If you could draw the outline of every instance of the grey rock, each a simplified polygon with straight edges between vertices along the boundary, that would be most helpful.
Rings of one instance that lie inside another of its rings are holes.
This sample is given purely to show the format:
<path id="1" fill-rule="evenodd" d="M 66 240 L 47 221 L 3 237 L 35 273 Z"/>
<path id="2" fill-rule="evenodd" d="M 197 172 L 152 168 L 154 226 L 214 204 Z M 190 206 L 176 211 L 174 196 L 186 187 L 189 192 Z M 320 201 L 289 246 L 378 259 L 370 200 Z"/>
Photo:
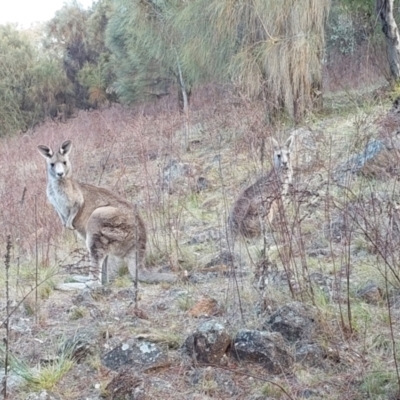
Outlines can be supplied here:
<path id="1" fill-rule="evenodd" d="M 208 188 L 209 184 L 207 180 L 202 174 L 202 169 L 199 165 L 181 162 L 172 158 L 163 169 L 160 180 L 162 190 L 166 190 L 171 194 L 179 190 L 189 190 L 197 192 Z"/>
<path id="2" fill-rule="evenodd" d="M 111 295 L 111 289 L 105 286 L 101 286 L 93 289 L 86 288 L 83 290 L 72 299 L 72 303 L 77 306 L 93 306 L 93 302 L 98 301 L 104 297 L 107 297 Z"/>
<path id="3" fill-rule="evenodd" d="M 85 282 L 77 282 L 63 283 L 56 285 L 55 289 L 57 290 L 64 291 L 72 291 L 83 290 L 89 288 L 96 287 L 100 284 L 99 283 L 95 281 L 89 281 Z"/>
<path id="4" fill-rule="evenodd" d="M 323 397 L 322 393 L 321 393 L 318 391 L 309 389 L 305 389 L 298 395 L 302 398 L 307 398 L 305 399 L 311 398 L 318 399 L 322 399 Z"/>
<path id="5" fill-rule="evenodd" d="M 234 253 L 229 251 L 221 251 L 221 253 L 217 255 L 208 262 L 205 266 L 205 268 L 209 268 L 220 265 L 226 265 L 232 267 L 237 266 L 240 260 L 237 254 Z"/>
<path id="6" fill-rule="evenodd" d="M 364 151 L 351 157 L 347 161 L 343 163 L 336 169 L 334 173 L 337 179 L 341 181 L 347 172 L 356 173 L 369 161 L 373 159 L 381 152 L 386 148 L 384 144 L 381 140 L 372 140 L 365 146 Z"/>
<path id="7" fill-rule="evenodd" d="M 281 334 L 274 332 L 269 332 L 253 330 L 243 330 L 238 332 L 233 342 L 232 355 L 239 360 L 255 362 L 264 366 L 270 374 L 279 374 L 285 372 L 293 365 L 293 358 L 287 345 Z"/>
<path id="8" fill-rule="evenodd" d="M 199 232 L 192 236 L 187 243 L 190 245 L 195 245 L 207 242 L 215 242 L 220 240 L 221 238 L 221 233 L 219 229 L 211 228 L 209 228 L 201 232 Z"/>
<path id="9" fill-rule="evenodd" d="M 201 363 L 210 363 L 215 364 L 219 363 L 226 352 L 231 342 L 231 338 L 227 332 L 223 324 L 215 320 L 210 320 L 200 324 L 196 331 L 186 339 L 183 347 L 183 351 L 190 355 L 194 361 Z"/>
<path id="10" fill-rule="evenodd" d="M 382 302 L 382 289 L 374 282 L 369 281 L 364 287 L 360 288 L 357 292 L 357 297 L 361 298 L 362 299 L 366 302 L 370 304 L 378 304 L 381 300 Z"/>
<path id="11" fill-rule="evenodd" d="M 12 390 L 16 388 L 17 388 L 25 383 L 24 379 L 21 377 L 12 373 L 8 373 L 7 380 L 7 386 L 8 390 Z M 2 368 L 0 372 L 0 383 L 1 381 L 3 386 L 3 381 L 5 376 L 4 372 L 4 368 Z"/>
<path id="12" fill-rule="evenodd" d="M 102 364 L 108 368 L 114 370 L 118 370 L 122 367 L 134 367 L 138 370 L 145 370 L 154 367 L 162 366 L 168 364 L 168 355 L 161 347 L 153 343 L 146 341 L 141 341 L 129 340 L 126 342 L 121 344 L 107 353 L 102 358 Z"/>
<path id="13" fill-rule="evenodd" d="M 45 390 L 44 390 L 39 393 L 31 393 L 24 399 L 27 400 L 60 400 L 62 399 L 61 396 L 50 393 L 49 393 Z"/>
<path id="14" fill-rule="evenodd" d="M 268 318 L 263 327 L 265 329 L 281 333 L 283 337 L 289 341 L 293 342 L 301 340 L 305 340 L 310 341 L 314 335 L 317 325 L 315 320 L 313 308 L 302 303 L 298 302 L 292 302 L 280 308 Z"/>
<path id="15" fill-rule="evenodd" d="M 295 361 L 309 367 L 319 367 L 323 365 L 323 361 L 326 357 L 326 353 L 324 349 L 319 345 L 315 343 L 306 343 L 296 346 L 295 355 Z"/>
<path id="16" fill-rule="evenodd" d="M 84 283 L 89 282 L 93 280 L 94 279 L 87 275 L 73 275 L 72 278 L 73 282 L 79 282 Z"/>
<path id="17" fill-rule="evenodd" d="M 290 147 L 291 155 L 290 154 L 293 169 L 295 172 L 304 171 L 310 171 L 314 167 L 318 160 L 318 152 L 317 145 L 318 133 L 313 131 L 308 128 L 298 128 L 290 132 L 290 136 L 292 137 L 292 142 Z"/>

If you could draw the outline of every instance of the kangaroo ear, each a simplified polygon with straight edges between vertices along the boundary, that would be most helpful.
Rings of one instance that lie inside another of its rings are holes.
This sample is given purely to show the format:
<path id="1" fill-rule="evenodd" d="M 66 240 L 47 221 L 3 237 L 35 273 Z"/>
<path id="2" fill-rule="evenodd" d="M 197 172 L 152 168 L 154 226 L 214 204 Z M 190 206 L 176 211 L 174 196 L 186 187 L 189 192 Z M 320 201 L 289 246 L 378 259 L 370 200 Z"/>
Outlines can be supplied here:
<path id="1" fill-rule="evenodd" d="M 65 140 L 60 147 L 59 152 L 62 155 L 68 155 L 72 148 L 72 144 L 71 140 Z"/>
<path id="2" fill-rule="evenodd" d="M 290 149 L 290 148 L 294 141 L 294 136 L 293 135 L 289 136 L 289 137 L 285 143 L 285 146 Z"/>
<path id="3" fill-rule="evenodd" d="M 271 139 L 271 143 L 274 149 L 275 150 L 281 149 L 280 148 L 280 146 L 278 142 L 275 138 L 272 137 Z"/>
<path id="4" fill-rule="evenodd" d="M 53 151 L 48 147 L 44 145 L 38 145 L 38 149 L 40 154 L 45 158 L 51 158 L 53 155 Z"/>

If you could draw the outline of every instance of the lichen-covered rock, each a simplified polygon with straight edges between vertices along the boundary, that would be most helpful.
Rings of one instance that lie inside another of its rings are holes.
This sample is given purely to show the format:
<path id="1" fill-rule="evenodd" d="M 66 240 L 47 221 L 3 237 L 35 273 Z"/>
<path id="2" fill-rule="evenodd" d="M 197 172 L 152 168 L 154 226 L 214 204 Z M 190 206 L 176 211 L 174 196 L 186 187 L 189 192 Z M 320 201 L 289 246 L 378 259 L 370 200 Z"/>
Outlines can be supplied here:
<path id="1" fill-rule="evenodd" d="M 281 333 L 283 337 L 289 341 L 293 342 L 301 340 L 305 340 L 310 341 L 314 335 L 317 326 L 314 314 L 314 310 L 311 306 L 307 306 L 300 302 L 294 302 L 287 304 L 280 308 L 268 318 L 263 327 L 265 329 Z"/>
<path id="2" fill-rule="evenodd" d="M 107 400 L 115 400 L 119 399 L 130 400 L 145 400 L 145 384 L 144 379 L 137 374 L 134 370 L 129 368 L 127 369 L 122 369 L 109 383 L 106 387 L 103 396 Z"/>
<path id="3" fill-rule="evenodd" d="M 194 333 L 187 338 L 183 346 L 183 350 L 192 357 L 194 361 L 201 363 L 208 363 L 215 364 L 219 363 L 226 352 L 231 342 L 231 338 L 227 332 L 223 324 L 215 320 L 210 320 L 201 324 Z"/>
<path id="4" fill-rule="evenodd" d="M 369 281 L 364 287 L 360 288 L 357 292 L 357 297 L 361 298 L 362 299 L 366 302 L 372 304 L 378 304 L 381 300 L 382 302 L 382 289 L 374 282 Z"/>
<path id="5" fill-rule="evenodd" d="M 326 357 L 326 353 L 322 346 L 321 346 L 316 343 L 306 343 L 296 346 L 295 355 L 295 361 L 309 367 L 318 367 L 323 365 L 323 361 Z"/>
<path id="6" fill-rule="evenodd" d="M 127 342 L 121 344 L 107 353 L 102 358 L 102 364 L 113 370 L 118 370 L 122 367 L 132 366 L 137 368 L 139 370 L 144 370 L 165 365 L 168 363 L 168 355 L 162 348 L 151 342 L 143 341 L 128 340 Z"/>
<path id="7" fill-rule="evenodd" d="M 285 372 L 293 365 L 293 358 L 288 347 L 285 342 L 281 334 L 275 332 L 271 332 L 252 330 L 243 330 L 238 332 L 233 342 L 232 355 L 239 360 L 255 362 L 264 366 L 270 374 L 278 374 Z"/>

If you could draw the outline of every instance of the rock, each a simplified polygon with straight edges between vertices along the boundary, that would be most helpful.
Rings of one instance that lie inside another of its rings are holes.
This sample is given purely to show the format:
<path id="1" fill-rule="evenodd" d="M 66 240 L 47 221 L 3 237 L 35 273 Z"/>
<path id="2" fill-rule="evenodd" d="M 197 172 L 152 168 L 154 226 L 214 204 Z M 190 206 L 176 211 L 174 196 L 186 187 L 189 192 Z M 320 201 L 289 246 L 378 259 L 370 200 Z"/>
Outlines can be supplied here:
<path id="1" fill-rule="evenodd" d="M 172 158 L 164 168 L 163 168 L 160 181 L 161 181 L 161 188 L 171 194 L 172 194 L 178 191 L 187 190 L 196 192 L 203 190 L 209 186 L 208 182 L 204 176 L 202 176 L 202 169 L 199 165 L 181 162 L 180 162 Z"/>
<path id="2" fill-rule="evenodd" d="M 290 133 L 290 137 L 293 137 L 290 146 L 290 156 L 293 170 L 295 173 L 300 171 L 304 172 L 309 171 L 317 164 L 318 160 L 317 146 L 317 142 L 318 134 L 309 129 L 305 128 L 297 128 Z"/>
<path id="3" fill-rule="evenodd" d="M 194 368 L 190 370 L 185 374 L 186 382 L 192 386 L 195 390 L 202 387 L 206 382 L 216 386 L 218 392 L 213 392 L 213 398 L 227 398 L 224 396 L 228 395 L 228 398 L 238 398 L 237 395 L 241 392 L 237 385 L 237 378 L 232 371 L 220 369 L 213 366 L 208 366 L 204 368 Z"/>
<path id="4" fill-rule="evenodd" d="M 8 391 L 13 390 L 21 386 L 26 383 L 24 379 L 20 376 L 9 372 L 7 376 L 7 385 Z M 0 371 L 0 380 L 2 386 L 5 375 L 4 372 L 4 366 Z"/>
<path id="5" fill-rule="evenodd" d="M 103 286 L 91 289 L 87 288 L 83 290 L 72 299 L 72 303 L 77 306 L 93 306 L 93 302 L 101 300 L 104 297 L 110 296 L 112 292 L 110 288 Z"/>
<path id="6" fill-rule="evenodd" d="M 197 232 L 192 236 L 190 238 L 187 243 L 187 244 L 192 245 L 197 245 L 202 243 L 211 242 L 216 242 L 220 240 L 221 238 L 221 233 L 220 229 L 212 228 L 208 228 L 202 231 L 198 232 Z"/>
<path id="7" fill-rule="evenodd" d="M 301 340 L 305 340 L 309 341 L 314 335 L 316 328 L 316 324 L 313 310 L 311 307 L 299 302 L 292 302 L 280 308 L 268 318 L 266 322 L 263 326 L 264 329 L 281 333 L 283 337 L 289 341 L 293 342 Z"/>
<path id="8" fill-rule="evenodd" d="M 189 315 L 196 318 L 203 317 L 207 317 L 219 315 L 221 314 L 221 311 L 219 306 L 217 300 L 214 299 L 209 297 L 204 297 L 198 301 L 188 312 L 188 316 Z"/>
<path id="9" fill-rule="evenodd" d="M 281 334 L 276 332 L 269 332 L 253 330 L 242 330 L 234 337 L 232 352 L 233 356 L 239 360 L 255 362 L 264 366 L 270 374 L 279 374 L 286 371 L 293 365 L 293 358 L 288 347 L 285 342 Z"/>
<path id="10" fill-rule="evenodd" d="M 305 389 L 298 395 L 302 398 L 308 399 L 311 398 L 317 399 L 321 399 L 323 398 L 323 394 L 321 392 L 314 390 L 309 389 Z"/>
<path id="11" fill-rule="evenodd" d="M 103 397 L 108 400 L 122 399 L 127 400 L 145 400 L 145 391 L 144 382 L 143 378 L 138 375 L 133 369 L 123 369 L 116 375 L 106 387 Z"/>
<path id="12" fill-rule="evenodd" d="M 45 390 L 44 390 L 39 393 L 31 393 L 24 399 L 27 400 L 60 400 L 62 399 L 60 395 L 49 393 Z"/>
<path id="13" fill-rule="evenodd" d="M 205 269 L 210 269 L 217 266 L 224 265 L 231 267 L 233 267 L 238 266 L 240 261 L 240 257 L 236 254 L 230 251 L 222 251 L 214 257 L 205 265 Z"/>
<path id="14" fill-rule="evenodd" d="M 370 304 L 377 304 L 382 301 L 382 290 L 376 283 L 372 282 L 368 282 L 366 285 L 357 291 L 357 297 L 362 299 L 366 302 Z"/>
<path id="15" fill-rule="evenodd" d="M 84 283 L 89 282 L 93 280 L 89 275 L 75 275 L 73 276 L 72 277 L 72 281 L 75 282 L 79 282 Z"/>
<path id="16" fill-rule="evenodd" d="M 335 169 L 333 175 L 334 180 L 341 183 L 345 183 L 350 174 L 358 174 L 369 178 L 382 179 L 386 179 L 390 177 L 397 177 L 399 173 L 398 158 L 398 152 L 400 149 L 400 136 L 398 130 L 392 130 L 383 129 L 379 134 L 379 138 L 368 141 L 365 145 L 364 149 L 359 153 L 352 156 L 346 161 L 339 164 Z M 398 116 L 396 116 L 397 120 L 395 124 L 397 129 L 398 123 Z"/>
<path id="17" fill-rule="evenodd" d="M 29 318 L 16 318 L 11 325 L 10 328 L 11 331 L 16 332 L 22 334 L 29 334 L 33 331 L 32 330 L 31 322 Z"/>
<path id="18" fill-rule="evenodd" d="M 128 340 L 127 342 L 123 343 L 107 353 L 102 358 L 102 364 L 108 368 L 114 370 L 118 370 L 122 367 L 135 367 L 136 370 L 146 370 L 151 368 L 155 368 L 167 365 L 169 361 L 167 353 L 159 346 L 151 342 L 143 341 Z"/>
<path id="19" fill-rule="evenodd" d="M 231 342 L 231 338 L 227 332 L 223 324 L 215 320 L 211 320 L 202 323 L 193 334 L 186 339 L 182 349 L 192 357 L 195 362 L 204 363 L 216 364 L 220 363 L 228 348 Z"/>
<path id="20" fill-rule="evenodd" d="M 89 288 L 97 288 L 101 287 L 101 284 L 96 280 L 89 280 L 85 282 L 77 282 L 61 283 L 57 285 L 56 285 L 55 289 L 57 290 L 64 291 L 68 291 L 83 290 Z"/>
<path id="21" fill-rule="evenodd" d="M 326 357 L 326 353 L 324 349 L 319 345 L 315 343 L 306 343 L 296 346 L 295 355 L 295 361 L 304 365 L 308 367 L 318 367 L 323 365 L 323 361 Z"/>

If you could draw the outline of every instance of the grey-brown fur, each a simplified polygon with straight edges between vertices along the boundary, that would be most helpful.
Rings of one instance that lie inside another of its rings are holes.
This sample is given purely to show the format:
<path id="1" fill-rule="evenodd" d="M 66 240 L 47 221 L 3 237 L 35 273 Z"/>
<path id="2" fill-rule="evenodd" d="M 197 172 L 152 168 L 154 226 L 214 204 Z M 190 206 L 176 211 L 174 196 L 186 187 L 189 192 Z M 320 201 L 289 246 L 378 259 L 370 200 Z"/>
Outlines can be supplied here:
<path id="1" fill-rule="evenodd" d="M 274 164 L 272 169 L 265 175 L 260 178 L 252 185 L 243 191 L 235 203 L 230 214 L 229 221 L 230 229 L 234 236 L 242 236 L 246 238 L 251 238 L 259 236 L 263 233 L 265 227 L 269 228 L 277 212 L 282 209 L 284 196 L 287 194 L 293 176 L 290 160 L 290 146 L 291 138 L 289 138 L 284 147 L 280 147 L 276 140 L 272 139 L 274 150 Z"/>
<path id="2" fill-rule="evenodd" d="M 101 276 L 103 262 L 108 254 L 126 260 L 131 275 L 134 279 L 137 267 L 140 280 L 155 282 L 166 280 L 171 281 L 177 279 L 171 274 L 147 274 L 144 269 L 146 244 L 147 238 L 145 225 L 134 205 L 125 199 L 107 189 L 76 181 L 72 177 L 72 171 L 69 156 L 72 146 L 71 141 L 67 140 L 61 144 L 59 151 L 55 153 L 48 146 L 38 145 L 39 153 L 46 159 L 48 180 L 47 189 L 47 197 L 56 210 L 64 226 L 69 229 L 75 229 L 86 242 L 94 270 L 99 274 L 98 279 L 104 283 L 107 279 Z"/>

